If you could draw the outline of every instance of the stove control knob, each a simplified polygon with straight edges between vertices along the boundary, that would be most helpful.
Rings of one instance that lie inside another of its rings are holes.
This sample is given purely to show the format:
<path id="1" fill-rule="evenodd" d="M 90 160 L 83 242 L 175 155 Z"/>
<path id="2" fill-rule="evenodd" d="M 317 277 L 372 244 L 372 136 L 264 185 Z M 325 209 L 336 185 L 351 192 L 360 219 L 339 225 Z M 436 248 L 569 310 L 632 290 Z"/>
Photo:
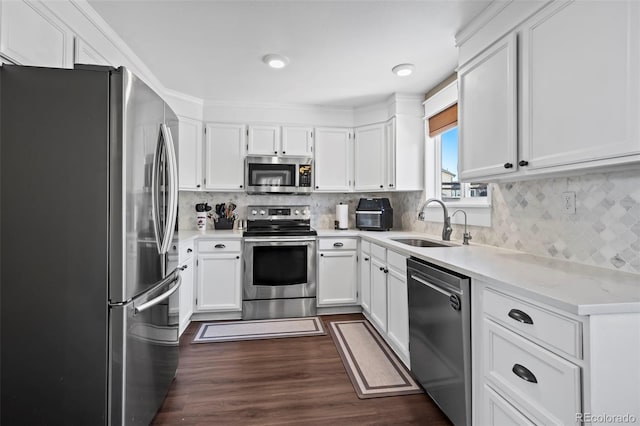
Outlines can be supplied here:
<path id="1" fill-rule="evenodd" d="M 257 213 L 257 209 L 256 211 L 255 209 L 251 211 L 252 216 L 253 215 L 257 215 L 258 211 Z"/>
<path id="2" fill-rule="evenodd" d="M 264 210 L 260 210 L 260 215 L 265 215 L 266 213 L 266 211 Z"/>
<path id="3" fill-rule="evenodd" d="M 300 213 L 300 211 L 299 210 L 295 210 L 294 213 L 295 215 L 299 215 Z"/>
<path id="4" fill-rule="evenodd" d="M 303 216 L 304 215 L 307 215 L 309 213 L 308 210 L 307 211 L 306 209 L 302 211 Z"/>

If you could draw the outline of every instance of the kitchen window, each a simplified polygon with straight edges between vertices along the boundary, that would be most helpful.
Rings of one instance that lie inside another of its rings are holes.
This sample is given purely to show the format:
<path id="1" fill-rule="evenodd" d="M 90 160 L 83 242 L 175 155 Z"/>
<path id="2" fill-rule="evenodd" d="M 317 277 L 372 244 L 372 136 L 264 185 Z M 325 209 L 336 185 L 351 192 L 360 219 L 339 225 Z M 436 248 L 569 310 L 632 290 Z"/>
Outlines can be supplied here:
<path id="1" fill-rule="evenodd" d="M 429 93 L 424 103 L 425 111 L 426 144 L 425 171 L 425 198 L 437 198 L 444 201 L 451 213 L 457 209 L 462 209 L 468 214 L 468 224 L 480 226 L 491 226 L 491 189 L 489 184 L 480 182 L 458 182 L 458 129 L 457 125 L 458 105 L 457 81 L 454 76 L 440 89 Z M 439 206 L 433 205 L 427 208 L 425 214 L 428 221 L 442 222 L 442 212 Z M 463 223 L 462 215 L 457 215 L 452 219 L 452 223 Z"/>

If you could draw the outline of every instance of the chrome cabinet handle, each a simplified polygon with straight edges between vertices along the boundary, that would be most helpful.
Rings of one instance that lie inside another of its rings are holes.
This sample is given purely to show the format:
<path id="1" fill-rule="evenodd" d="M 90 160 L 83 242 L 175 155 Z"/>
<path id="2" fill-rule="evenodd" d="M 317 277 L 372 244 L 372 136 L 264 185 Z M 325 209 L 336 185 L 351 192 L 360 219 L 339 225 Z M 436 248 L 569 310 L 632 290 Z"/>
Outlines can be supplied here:
<path id="1" fill-rule="evenodd" d="M 213 247 L 219 249 L 223 249 L 227 247 L 223 244 L 217 244 Z"/>
<path id="2" fill-rule="evenodd" d="M 515 375 L 524 380 L 531 383 L 538 383 L 536 377 L 530 370 L 523 366 L 519 364 L 514 364 L 512 371 Z"/>
<path id="3" fill-rule="evenodd" d="M 511 309 L 508 314 L 509 317 L 519 322 L 526 324 L 533 324 L 533 320 L 532 319 L 529 315 L 522 311 L 517 309 Z"/>

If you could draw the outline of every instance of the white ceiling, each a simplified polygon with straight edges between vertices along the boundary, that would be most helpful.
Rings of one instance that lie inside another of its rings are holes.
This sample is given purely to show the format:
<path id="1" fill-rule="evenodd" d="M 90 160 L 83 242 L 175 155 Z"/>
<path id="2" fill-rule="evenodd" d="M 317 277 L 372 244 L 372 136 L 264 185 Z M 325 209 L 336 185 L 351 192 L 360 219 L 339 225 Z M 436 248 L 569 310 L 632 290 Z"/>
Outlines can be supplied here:
<path id="1" fill-rule="evenodd" d="M 358 106 L 380 100 L 395 92 L 422 94 L 453 72 L 456 65 L 455 33 L 489 4 L 490 0 L 440 0 L 386 1 L 267 0 L 187 1 L 165 0 L 125 1 L 117 0 L 89 0 L 90 5 L 103 17 L 167 88 L 207 100 L 246 102 L 352 106 Z M 290 58 L 289 66 L 280 70 L 269 69 L 260 59 L 267 53 L 280 53 Z M 390 71 L 393 66 L 406 62 L 416 64 L 416 72 L 411 77 L 399 78 Z"/>

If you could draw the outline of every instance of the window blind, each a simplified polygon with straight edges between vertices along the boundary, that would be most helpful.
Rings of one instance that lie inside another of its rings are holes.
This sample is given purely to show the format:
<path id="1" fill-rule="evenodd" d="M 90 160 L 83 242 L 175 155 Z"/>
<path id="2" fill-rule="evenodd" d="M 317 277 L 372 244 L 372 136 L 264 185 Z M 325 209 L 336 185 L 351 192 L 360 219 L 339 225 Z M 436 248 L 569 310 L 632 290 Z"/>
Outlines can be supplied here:
<path id="1" fill-rule="evenodd" d="M 429 127 L 429 136 L 433 137 L 450 129 L 457 125 L 458 110 L 457 103 L 436 114 L 428 119 Z"/>

